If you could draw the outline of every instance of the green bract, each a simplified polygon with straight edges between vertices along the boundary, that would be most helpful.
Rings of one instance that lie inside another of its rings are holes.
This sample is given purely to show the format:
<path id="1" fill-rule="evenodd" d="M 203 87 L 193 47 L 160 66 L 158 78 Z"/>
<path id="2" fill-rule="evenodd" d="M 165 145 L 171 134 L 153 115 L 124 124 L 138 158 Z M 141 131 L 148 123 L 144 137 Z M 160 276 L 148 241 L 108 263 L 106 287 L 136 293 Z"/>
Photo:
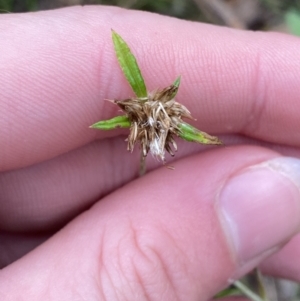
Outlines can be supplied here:
<path id="1" fill-rule="evenodd" d="M 147 91 L 144 80 L 136 60 L 130 49 L 126 43 L 121 36 L 114 31 L 112 31 L 112 37 L 117 58 L 119 62 L 121 68 L 125 76 L 137 97 L 142 98 L 147 97 Z"/>
<path id="2" fill-rule="evenodd" d="M 183 122 L 179 125 L 180 133 L 179 131 L 179 136 L 183 139 L 187 141 L 193 142 L 197 142 L 203 144 L 220 144 L 220 141 L 214 137 L 206 133 L 199 130 L 187 123 Z"/>
<path id="3" fill-rule="evenodd" d="M 177 88 L 171 96 L 172 98 L 176 98 L 175 97 L 177 94 L 181 79 L 181 76 L 178 76 L 176 80 L 173 82 L 173 86 Z"/>
<path id="4" fill-rule="evenodd" d="M 118 116 L 111 119 L 107 120 L 100 121 L 96 123 L 89 127 L 103 130 L 109 130 L 119 128 L 129 128 L 131 124 L 131 123 L 127 116 L 123 115 L 124 116 Z"/>

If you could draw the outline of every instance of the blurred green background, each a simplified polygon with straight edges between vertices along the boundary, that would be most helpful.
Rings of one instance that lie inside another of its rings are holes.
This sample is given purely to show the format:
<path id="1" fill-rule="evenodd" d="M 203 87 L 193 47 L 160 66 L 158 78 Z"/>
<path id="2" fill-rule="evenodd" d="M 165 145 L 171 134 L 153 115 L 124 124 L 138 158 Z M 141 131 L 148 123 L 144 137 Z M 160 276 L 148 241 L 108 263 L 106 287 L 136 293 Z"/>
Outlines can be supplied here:
<path id="1" fill-rule="evenodd" d="M 78 0 L 0 0 L 0 9 L 2 13 L 13 12 L 24 12 L 50 9 L 74 5 L 84 5 L 95 4 L 112 5 L 160 13 L 160 14 L 169 15 L 184 19 L 195 20 L 244 29 L 285 31 L 300 35 L 300 0 L 289 0 L 285 1 L 277 0 L 155 0 Z"/>

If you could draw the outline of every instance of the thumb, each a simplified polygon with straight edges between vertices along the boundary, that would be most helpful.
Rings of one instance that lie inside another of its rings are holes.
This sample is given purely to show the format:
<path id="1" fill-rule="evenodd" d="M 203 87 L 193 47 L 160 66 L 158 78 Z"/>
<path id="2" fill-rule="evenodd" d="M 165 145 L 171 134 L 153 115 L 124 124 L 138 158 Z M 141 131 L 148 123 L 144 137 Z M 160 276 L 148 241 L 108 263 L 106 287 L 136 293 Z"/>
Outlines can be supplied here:
<path id="1" fill-rule="evenodd" d="M 218 197 L 218 202 L 217 206 L 225 234 L 233 252 L 236 254 L 236 261 L 240 267 L 234 276 L 236 278 L 242 276 L 269 255 L 276 251 L 291 238 L 300 231 L 300 160 L 289 157 L 276 157 L 276 158 L 259 163 L 243 169 L 236 173 L 227 180 Z"/>
<path id="2" fill-rule="evenodd" d="M 207 300 L 227 285 L 231 279 L 240 277 L 281 246 L 300 229 L 300 198 L 299 194 L 300 162 L 295 159 L 281 157 L 276 153 L 262 148 L 246 147 L 232 147 L 208 152 L 176 162 L 174 171 L 161 168 L 121 188 L 78 217 L 50 239 L 39 247 L 1 271 L 0 276 L 0 294 L 3 300 L 169 300 Z"/>

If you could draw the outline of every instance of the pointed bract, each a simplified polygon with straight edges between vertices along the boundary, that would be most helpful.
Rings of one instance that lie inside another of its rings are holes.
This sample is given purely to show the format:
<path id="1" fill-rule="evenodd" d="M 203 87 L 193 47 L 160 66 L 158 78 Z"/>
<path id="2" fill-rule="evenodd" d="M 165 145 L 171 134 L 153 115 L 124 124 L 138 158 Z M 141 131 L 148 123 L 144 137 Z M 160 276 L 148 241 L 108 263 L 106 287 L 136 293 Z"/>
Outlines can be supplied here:
<path id="1" fill-rule="evenodd" d="M 127 44 L 122 38 L 119 34 L 112 30 L 112 37 L 117 58 L 121 68 L 126 78 L 137 97 L 142 98 L 147 97 L 147 91 L 144 80 L 141 73 L 140 69 L 135 58 Z"/>
<path id="2" fill-rule="evenodd" d="M 199 130 L 187 123 L 183 122 L 179 124 L 179 136 L 183 139 L 190 142 L 195 142 L 203 144 L 212 144 L 219 145 L 223 143 L 216 136 L 212 136 L 206 133 Z"/>
<path id="3" fill-rule="evenodd" d="M 107 120 L 100 121 L 90 126 L 90 128 L 92 128 L 104 130 L 110 130 L 118 128 L 130 128 L 131 123 L 127 116 L 123 115 L 124 116 L 118 116 L 111 119 Z"/>
<path id="4" fill-rule="evenodd" d="M 170 95 L 170 99 L 172 99 L 176 97 L 179 87 L 181 79 L 181 76 L 178 76 L 171 86 L 170 85 L 169 90 L 171 87 L 173 91 L 172 92 Z"/>

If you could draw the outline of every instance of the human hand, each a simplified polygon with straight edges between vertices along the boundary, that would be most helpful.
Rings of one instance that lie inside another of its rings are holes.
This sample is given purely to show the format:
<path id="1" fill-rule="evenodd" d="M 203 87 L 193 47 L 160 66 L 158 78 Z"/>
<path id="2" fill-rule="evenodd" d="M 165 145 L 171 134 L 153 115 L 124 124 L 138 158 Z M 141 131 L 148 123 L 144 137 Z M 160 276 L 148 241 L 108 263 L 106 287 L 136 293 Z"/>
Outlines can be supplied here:
<path id="1" fill-rule="evenodd" d="M 290 159 L 283 156 L 299 158 L 300 135 L 298 129 L 300 111 L 298 74 L 300 69 L 299 38 L 280 34 L 247 32 L 177 20 L 152 14 L 105 7 L 76 7 L 67 9 L 29 14 L 7 14 L 0 17 L 1 33 L 0 77 L 1 83 L 0 178 L 1 208 L 0 212 L 1 244 L 0 258 L 3 269 L 0 274 L 0 300 L 207 300 L 228 284 L 228 280 L 240 277 L 260 263 L 264 272 L 300 281 L 300 269 L 300 199 L 299 195 L 300 165 L 298 159 Z M 87 128 L 93 122 L 115 116 L 116 108 L 103 99 L 122 99 L 132 95 L 115 57 L 110 35 L 111 27 L 119 32 L 133 49 L 150 90 L 169 85 L 179 73 L 183 76 L 177 99 L 189 108 L 197 119 L 196 126 L 212 134 L 221 134 L 226 146 L 203 152 L 204 147 L 179 141 L 179 150 L 173 163 L 176 171 L 171 171 L 149 159 L 151 173 L 136 180 L 139 156 L 127 153 L 122 131 L 99 132 Z"/>

